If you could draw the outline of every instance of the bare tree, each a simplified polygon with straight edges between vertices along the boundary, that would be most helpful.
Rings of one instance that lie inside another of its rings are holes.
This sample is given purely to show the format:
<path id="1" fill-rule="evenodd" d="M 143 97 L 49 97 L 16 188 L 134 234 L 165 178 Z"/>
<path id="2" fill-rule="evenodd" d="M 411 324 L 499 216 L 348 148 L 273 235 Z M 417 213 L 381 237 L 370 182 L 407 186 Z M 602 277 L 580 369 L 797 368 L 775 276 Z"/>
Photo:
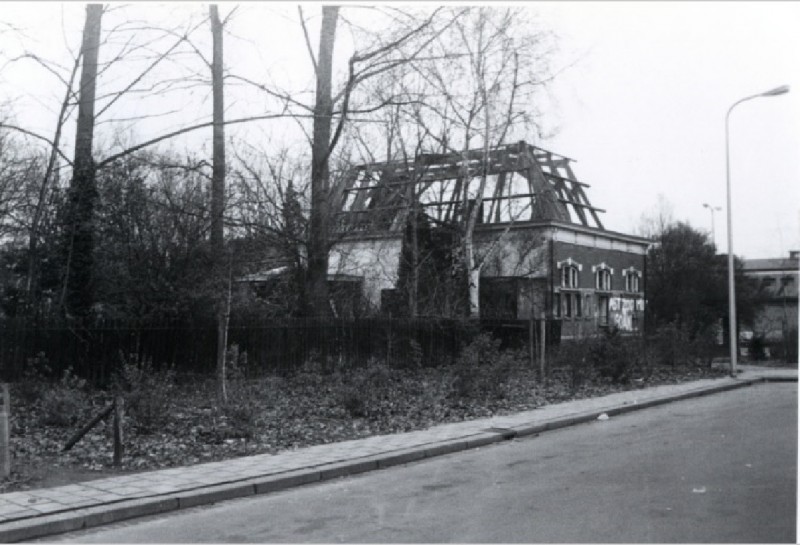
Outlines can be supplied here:
<path id="1" fill-rule="evenodd" d="M 273 85 L 263 84 L 239 77 L 237 78 L 259 88 L 269 96 L 282 102 L 290 114 L 301 120 L 310 114 L 313 120 L 309 142 L 311 149 L 311 192 L 310 229 L 308 245 L 307 276 L 309 299 L 309 313 L 319 315 L 329 313 L 329 300 L 327 292 L 328 255 L 331 247 L 330 199 L 336 189 L 331 182 L 331 161 L 343 138 L 347 138 L 347 126 L 364 120 L 353 117 L 370 115 L 394 104 L 398 97 L 382 96 L 361 92 L 371 80 L 423 58 L 435 40 L 453 21 L 440 18 L 438 9 L 421 16 L 389 8 L 367 8 L 383 14 L 391 21 L 388 27 L 378 30 L 365 28 L 342 16 L 339 6 L 323 6 L 317 53 L 315 57 L 303 11 L 299 9 L 301 23 L 315 76 L 315 97 L 313 107 L 303 103 L 292 94 Z M 334 88 L 334 50 L 337 40 L 337 29 L 344 24 L 354 38 L 356 49 L 348 58 L 344 80 Z"/>
<path id="2" fill-rule="evenodd" d="M 220 274 L 224 267 L 224 230 L 223 217 L 225 206 L 225 177 L 226 173 L 224 127 L 224 92 L 223 69 L 223 27 L 216 4 L 209 7 L 209 13 L 213 43 L 212 80 L 213 98 L 213 162 L 211 196 L 211 248 Z M 230 312 L 231 290 L 230 274 L 228 275 L 227 290 L 223 289 L 224 296 L 217 302 L 217 351 L 216 360 L 218 400 L 222 403 L 227 403 L 225 358 L 227 347 L 227 335 Z"/>
<path id="3" fill-rule="evenodd" d="M 474 242 L 475 228 L 482 210 L 487 187 L 490 149 L 504 143 L 512 135 L 518 136 L 538 127 L 535 100 L 537 91 L 551 79 L 551 70 L 546 61 L 551 45 L 550 35 L 537 29 L 524 19 L 522 10 L 510 8 L 500 9 L 479 7 L 458 18 L 439 43 L 438 62 L 420 65 L 416 73 L 418 84 L 429 90 L 426 98 L 404 108 L 409 121 L 424 129 L 417 133 L 432 149 L 462 156 L 462 171 L 453 191 L 459 198 L 464 212 L 462 231 L 463 258 L 469 285 L 469 316 L 478 317 L 480 313 L 479 288 L 481 269 L 491 254 L 493 245 L 479 255 Z M 482 152 L 478 169 L 470 167 L 468 152 L 478 144 Z"/>
<path id="4" fill-rule="evenodd" d="M 8 122 L 0 123 L 0 128 L 25 134 L 47 144 L 49 158 L 39 185 L 38 195 L 28 223 L 28 261 L 25 284 L 27 305 L 31 306 L 39 272 L 39 233 L 47 202 L 60 162 L 72 168 L 63 257 L 66 264 L 59 302 L 66 314 L 78 316 L 87 313 L 92 304 L 92 219 L 96 198 L 95 177 L 98 169 L 111 165 L 115 159 L 136 151 L 126 150 L 110 160 L 97 161 L 93 153 L 96 128 L 100 123 L 130 123 L 134 118 L 123 116 L 109 117 L 113 107 L 122 97 L 164 92 L 178 84 L 169 81 L 152 87 L 145 78 L 154 68 L 172 55 L 177 55 L 176 48 L 189 42 L 189 36 L 194 29 L 190 27 L 183 33 L 147 26 L 135 20 L 112 24 L 110 29 L 102 33 L 102 21 L 108 9 L 96 4 L 87 5 L 81 49 L 67 68 L 27 49 L 7 62 L 32 62 L 57 78 L 64 87 L 64 97 L 59 107 L 53 137 L 49 138 Z M 146 63 L 139 73 L 135 72 L 121 88 L 100 90 L 100 78 L 128 58 Z M 60 148 L 65 126 L 77 106 L 77 123 L 74 155 L 70 157 Z M 156 52 L 153 43 L 176 34 L 172 43 L 164 50 Z M 99 52 L 109 45 L 108 60 L 101 61 Z M 79 68 L 81 72 L 79 88 L 75 89 L 74 84 Z M 150 34 L 137 42 L 130 35 Z M 150 117 L 146 113 L 138 119 Z"/>
<path id="5" fill-rule="evenodd" d="M 339 6 L 323 6 L 318 56 L 314 63 L 316 75 L 316 93 L 313 125 L 311 183 L 311 208 L 308 268 L 309 300 L 312 314 L 319 315 L 328 313 L 327 271 L 328 267 L 328 223 L 329 215 L 327 201 L 330 174 L 329 159 L 332 145 L 331 138 L 331 131 L 333 111 L 332 86 L 333 54 L 339 10 Z"/>
<path id="6" fill-rule="evenodd" d="M 62 305 L 69 316 L 84 317 L 89 313 L 92 303 L 93 215 L 97 192 L 95 181 L 95 167 L 92 148 L 94 135 L 95 115 L 95 98 L 103 5 L 90 3 L 86 8 L 86 17 L 81 50 L 82 66 L 78 99 L 78 119 L 76 131 L 73 173 L 70 185 L 68 219 L 67 261 L 62 298 Z"/>

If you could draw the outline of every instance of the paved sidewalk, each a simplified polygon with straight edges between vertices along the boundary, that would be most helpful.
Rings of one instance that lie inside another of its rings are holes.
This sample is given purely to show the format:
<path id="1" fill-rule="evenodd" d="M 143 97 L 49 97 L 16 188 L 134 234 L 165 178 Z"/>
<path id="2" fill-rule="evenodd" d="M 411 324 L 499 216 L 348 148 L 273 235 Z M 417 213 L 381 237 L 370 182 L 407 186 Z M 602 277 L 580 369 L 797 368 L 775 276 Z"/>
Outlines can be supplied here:
<path id="1" fill-rule="evenodd" d="M 102 479 L 53 488 L 0 494 L 0 542 L 12 542 L 92 527 L 141 516 L 151 515 L 251 495 L 272 492 L 306 484 L 388 467 L 594 420 L 603 412 L 610 416 L 678 400 L 742 387 L 765 381 L 797 381 L 798 370 L 742 366 L 738 378 L 717 378 L 618 393 L 606 396 L 551 405 L 516 414 L 441 425 L 424 430 L 392 435 L 379 436 L 294 450 L 273 455 L 267 454 Z"/>

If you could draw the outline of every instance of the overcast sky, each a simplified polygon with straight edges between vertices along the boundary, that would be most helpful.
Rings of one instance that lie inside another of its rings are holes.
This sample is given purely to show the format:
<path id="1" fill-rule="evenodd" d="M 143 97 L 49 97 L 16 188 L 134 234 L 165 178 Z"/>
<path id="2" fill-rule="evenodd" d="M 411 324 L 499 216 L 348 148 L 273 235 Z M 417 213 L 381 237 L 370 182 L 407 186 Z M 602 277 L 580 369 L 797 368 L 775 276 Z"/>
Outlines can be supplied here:
<path id="1" fill-rule="evenodd" d="M 792 87 L 790 94 L 745 102 L 734 109 L 730 125 L 734 253 L 752 258 L 781 256 L 800 247 L 800 4 L 796 2 L 549 2 L 536 4 L 541 12 L 552 17 L 562 35 L 562 47 L 580 55 L 581 62 L 556 82 L 554 92 L 559 104 L 561 132 L 550 144 L 557 150 L 577 160 L 576 174 L 590 185 L 592 203 L 606 209 L 606 227 L 622 231 L 635 229 L 642 214 L 653 210 L 660 194 L 673 206 L 675 218 L 711 231 L 711 213 L 702 203 L 723 207 L 715 216 L 715 236 L 719 249 L 726 251 L 725 112 L 738 99 L 786 84 Z"/>
<path id="2" fill-rule="evenodd" d="M 570 65 L 551 86 L 547 125 L 560 128 L 556 135 L 538 145 L 577 160 L 574 169 L 580 180 L 593 186 L 587 192 L 593 204 L 607 211 L 602 217 L 607 229 L 635 233 L 644 214 L 653 214 L 660 196 L 672 206 L 675 219 L 687 221 L 697 228 L 711 231 L 711 213 L 702 203 L 723 208 L 714 215 L 716 242 L 721 251 L 726 250 L 724 117 L 727 110 L 738 99 L 786 84 L 793 86 L 789 95 L 752 100 L 735 108 L 731 123 L 734 253 L 748 258 L 781 257 L 800 245 L 800 3 L 794 2 L 529 2 L 521 4 L 536 9 L 561 37 L 561 65 Z M 239 24 L 258 29 L 259 39 L 272 40 L 272 46 L 257 49 L 232 40 L 226 43 L 226 61 L 250 59 L 275 75 L 308 63 L 299 27 L 289 16 L 248 21 L 240 17 Z M 80 32 L 84 6 L 30 3 L 5 3 L 0 18 L 24 26 L 42 50 L 63 48 L 62 26 Z M 18 122 L 45 129 L 53 123 L 35 102 L 57 104 L 57 93 L 32 78 L 34 68 L 25 73 L 8 69 L 0 76 L 4 100 L 15 93 L 37 95 L 36 101 L 17 97 L 13 105 Z M 318 13 L 318 4 L 303 4 L 309 14 Z M 200 14 L 204 9 L 201 4 L 192 4 Z M 223 15 L 233 4 L 222 5 Z"/>

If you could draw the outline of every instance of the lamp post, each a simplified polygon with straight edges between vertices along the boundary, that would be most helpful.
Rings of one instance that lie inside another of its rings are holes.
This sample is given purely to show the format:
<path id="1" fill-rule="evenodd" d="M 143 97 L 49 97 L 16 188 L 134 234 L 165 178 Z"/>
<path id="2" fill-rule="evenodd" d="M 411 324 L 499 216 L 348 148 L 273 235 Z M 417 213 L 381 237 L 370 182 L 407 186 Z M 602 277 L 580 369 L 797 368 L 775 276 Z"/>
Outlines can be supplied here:
<path id="1" fill-rule="evenodd" d="M 728 110 L 725 119 L 726 174 L 727 204 L 727 237 L 728 253 L 727 257 L 728 265 L 729 317 L 730 372 L 732 377 L 736 378 L 738 347 L 738 334 L 736 326 L 736 308 L 734 274 L 734 263 L 732 225 L 730 166 L 729 123 L 731 113 L 736 106 L 746 101 L 761 97 L 769 97 L 781 95 L 788 93 L 790 89 L 788 85 L 783 85 L 765 92 L 745 97 L 732 104 Z"/>
<path id="2" fill-rule="evenodd" d="M 715 230 L 714 211 L 721 211 L 722 208 L 719 206 L 713 207 L 707 203 L 703 203 L 703 207 L 708 208 L 711 213 L 711 225 L 712 243 L 716 249 L 715 236 Z"/>

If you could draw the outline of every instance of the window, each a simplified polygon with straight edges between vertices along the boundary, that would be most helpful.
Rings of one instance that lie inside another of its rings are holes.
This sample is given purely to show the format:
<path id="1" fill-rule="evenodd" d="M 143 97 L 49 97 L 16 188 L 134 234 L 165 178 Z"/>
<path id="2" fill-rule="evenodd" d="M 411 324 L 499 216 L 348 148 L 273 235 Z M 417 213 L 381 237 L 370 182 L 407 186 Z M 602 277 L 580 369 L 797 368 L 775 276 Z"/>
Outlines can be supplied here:
<path id="1" fill-rule="evenodd" d="M 580 283 L 580 278 L 579 274 L 582 269 L 582 265 L 569 258 L 565 260 L 557 263 L 557 267 L 560 271 L 560 291 L 554 294 L 553 307 L 553 312 L 555 316 L 569 319 L 582 317 L 584 313 L 582 302 L 582 296 L 579 291 Z"/>
<path id="2" fill-rule="evenodd" d="M 599 325 L 604 326 L 608 325 L 609 317 L 609 297 L 605 295 L 598 295 L 598 321 Z"/>
<path id="3" fill-rule="evenodd" d="M 596 289 L 603 291 L 611 291 L 611 269 L 603 268 L 596 271 Z"/>
<path id="4" fill-rule="evenodd" d="M 579 284 L 578 269 L 575 265 L 567 265 L 562 267 L 561 272 L 561 287 L 566 288 L 577 288 Z"/>
<path id="5" fill-rule="evenodd" d="M 584 296 L 583 306 L 582 310 L 584 316 L 591 318 L 594 312 L 593 303 L 593 296 L 587 292 Z"/>
<path id="6" fill-rule="evenodd" d="M 779 291 L 777 295 L 781 295 L 786 296 L 790 295 L 790 291 L 792 291 L 792 286 L 794 283 L 794 278 L 790 276 L 785 276 L 781 278 L 781 286 Z"/>
<path id="7" fill-rule="evenodd" d="M 625 291 L 631 293 L 637 293 L 641 291 L 641 280 L 642 276 L 641 272 L 634 268 L 635 267 L 631 267 L 622 271 L 623 278 L 625 279 Z"/>
<path id="8" fill-rule="evenodd" d="M 582 265 L 574 261 L 570 258 L 563 261 L 557 262 L 556 266 L 560 271 L 560 286 L 563 288 L 579 288 L 579 273 L 582 269 Z"/>
<path id="9" fill-rule="evenodd" d="M 626 276 L 626 292 L 638 293 L 640 290 L 640 276 L 638 272 L 629 272 Z"/>
<path id="10" fill-rule="evenodd" d="M 592 267 L 592 271 L 595 275 L 595 288 L 599 291 L 611 291 L 612 286 L 611 277 L 614 273 L 614 270 L 605 263 L 600 264 Z"/>
<path id="11" fill-rule="evenodd" d="M 582 299 L 582 295 L 577 292 L 560 292 L 559 294 L 555 294 L 559 297 L 560 303 L 560 309 L 561 315 L 565 318 L 581 318 L 584 314 Z"/>

